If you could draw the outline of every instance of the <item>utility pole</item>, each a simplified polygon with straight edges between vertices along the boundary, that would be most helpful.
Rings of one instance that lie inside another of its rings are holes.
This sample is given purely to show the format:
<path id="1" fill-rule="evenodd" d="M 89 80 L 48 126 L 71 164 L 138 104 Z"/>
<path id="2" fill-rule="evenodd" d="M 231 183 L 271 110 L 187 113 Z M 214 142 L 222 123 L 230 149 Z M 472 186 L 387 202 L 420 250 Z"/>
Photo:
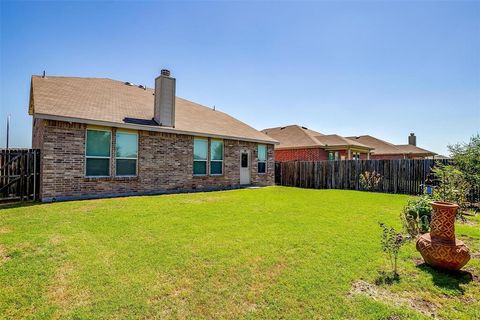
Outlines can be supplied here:
<path id="1" fill-rule="evenodd" d="M 10 115 L 7 116 L 6 134 L 6 148 L 8 151 L 9 145 L 9 129 L 10 119 Z"/>

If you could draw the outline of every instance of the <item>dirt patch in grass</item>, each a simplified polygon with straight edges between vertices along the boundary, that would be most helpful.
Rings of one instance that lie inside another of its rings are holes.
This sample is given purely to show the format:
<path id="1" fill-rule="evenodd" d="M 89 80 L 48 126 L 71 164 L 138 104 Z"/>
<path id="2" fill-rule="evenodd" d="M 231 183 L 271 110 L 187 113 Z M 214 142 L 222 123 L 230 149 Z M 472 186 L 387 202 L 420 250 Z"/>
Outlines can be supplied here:
<path id="1" fill-rule="evenodd" d="M 364 295 L 369 297 L 374 300 L 399 307 L 403 307 L 406 306 L 427 316 L 437 318 L 436 312 L 438 307 L 435 303 L 421 298 L 406 298 L 370 283 L 362 280 L 360 280 L 353 283 L 352 287 L 349 293 L 350 297 L 357 295 Z"/>
<path id="2" fill-rule="evenodd" d="M 49 239 L 50 244 L 54 245 L 55 246 L 59 245 L 64 242 L 65 238 L 61 235 L 55 234 L 57 235 L 52 235 Z"/>
<path id="3" fill-rule="evenodd" d="M 1 265 L 5 262 L 9 260 L 10 258 L 7 254 L 7 249 L 2 245 L 0 245 L 0 265 Z"/>
<path id="4" fill-rule="evenodd" d="M 4 234 L 9 233 L 13 230 L 10 228 L 5 226 L 1 226 L 3 227 L 0 227 L 0 234 Z"/>
<path id="5" fill-rule="evenodd" d="M 55 305 L 59 308 L 56 315 L 58 318 L 62 318 L 72 310 L 77 307 L 88 304 L 90 296 L 88 292 L 77 287 L 73 287 L 71 284 L 73 283 L 72 279 L 75 269 L 73 265 L 68 262 L 57 269 L 53 281 L 48 290 L 48 297 L 51 303 Z"/>
<path id="6" fill-rule="evenodd" d="M 190 197 L 192 198 L 188 198 L 182 199 L 181 203 L 184 204 L 201 204 L 210 203 L 219 202 L 221 198 L 219 197 L 206 197 L 198 198 Z"/>

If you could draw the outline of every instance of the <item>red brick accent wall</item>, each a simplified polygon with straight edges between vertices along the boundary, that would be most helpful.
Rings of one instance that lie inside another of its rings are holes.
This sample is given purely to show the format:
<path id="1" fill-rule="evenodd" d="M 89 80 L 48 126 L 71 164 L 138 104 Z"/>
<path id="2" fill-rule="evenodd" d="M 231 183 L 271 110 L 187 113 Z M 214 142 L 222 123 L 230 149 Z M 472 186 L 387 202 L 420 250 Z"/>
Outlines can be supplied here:
<path id="1" fill-rule="evenodd" d="M 404 155 L 402 154 L 394 154 L 384 155 L 378 154 L 380 155 L 371 154 L 370 159 L 375 160 L 395 160 L 404 159 Z"/>
<path id="2" fill-rule="evenodd" d="M 275 161 L 293 161 L 297 160 L 304 161 L 313 161 L 328 160 L 328 154 L 325 150 L 318 148 L 306 148 L 302 149 L 293 149 L 275 150 Z"/>
<path id="3" fill-rule="evenodd" d="M 205 176 L 201 177 L 193 176 L 193 136 L 145 131 L 139 131 L 138 170 L 138 177 L 115 177 L 115 128 L 112 128 L 112 157 L 110 163 L 112 176 L 105 178 L 86 178 L 84 174 L 85 170 L 85 145 L 86 125 L 82 124 L 45 120 L 36 120 L 33 131 L 38 133 L 32 143 L 41 149 L 41 178 L 40 196 L 44 201 L 107 195 L 159 193 L 171 190 L 185 190 L 233 187 L 240 184 L 240 150 L 249 150 L 251 155 L 251 181 L 253 185 L 274 185 L 274 154 L 273 145 L 267 145 L 267 174 L 257 174 L 257 143 L 233 140 L 224 140 L 224 174 L 220 176 Z"/>

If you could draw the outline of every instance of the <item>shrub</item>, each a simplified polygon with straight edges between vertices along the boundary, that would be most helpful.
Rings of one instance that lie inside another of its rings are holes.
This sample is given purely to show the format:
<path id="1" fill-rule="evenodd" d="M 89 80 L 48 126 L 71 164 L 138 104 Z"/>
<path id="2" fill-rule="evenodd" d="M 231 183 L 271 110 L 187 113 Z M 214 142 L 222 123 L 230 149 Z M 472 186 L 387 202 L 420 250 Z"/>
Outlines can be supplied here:
<path id="1" fill-rule="evenodd" d="M 467 197 L 470 191 L 470 185 L 467 180 L 464 173 L 452 165 L 444 165 L 438 162 L 432 170 L 432 172 L 435 176 L 439 184 L 433 188 L 433 200 L 452 202 L 459 205 L 459 214 L 462 214 L 467 208 Z"/>
<path id="2" fill-rule="evenodd" d="M 480 186 L 480 134 L 477 133 L 476 135 L 472 136 L 468 143 L 461 143 L 453 145 L 449 145 L 448 148 L 454 161 L 454 166 L 464 173 L 466 179 L 470 185 L 475 186 Z"/>
<path id="3" fill-rule="evenodd" d="M 394 278 L 398 278 L 398 256 L 401 248 L 407 239 L 402 234 L 397 232 L 393 227 L 387 227 L 384 223 L 380 223 L 380 227 L 382 228 L 382 232 L 381 243 L 383 251 L 386 255 L 390 265 L 392 274 Z"/>
<path id="4" fill-rule="evenodd" d="M 404 208 L 402 214 L 402 220 L 405 230 L 412 238 L 417 236 L 419 234 L 428 232 L 430 226 L 432 210 L 430 203 L 433 200 L 427 195 L 422 195 L 409 200 L 407 204 Z"/>
<path id="5" fill-rule="evenodd" d="M 381 174 L 380 174 L 375 171 L 369 172 L 370 171 L 366 171 L 362 173 L 361 173 L 359 177 L 359 179 L 360 185 L 363 190 L 369 190 L 367 191 L 375 190 L 377 189 L 382 179 L 382 178 Z"/>

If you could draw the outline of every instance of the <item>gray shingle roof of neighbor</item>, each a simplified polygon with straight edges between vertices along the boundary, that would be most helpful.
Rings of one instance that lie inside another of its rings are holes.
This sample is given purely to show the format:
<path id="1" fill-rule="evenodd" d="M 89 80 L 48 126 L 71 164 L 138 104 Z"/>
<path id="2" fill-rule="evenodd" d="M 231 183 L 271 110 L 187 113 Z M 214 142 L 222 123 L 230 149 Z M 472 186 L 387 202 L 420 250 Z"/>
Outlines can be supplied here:
<path id="1" fill-rule="evenodd" d="M 269 143 L 278 143 L 274 139 L 223 112 L 189 101 L 176 96 L 175 123 L 175 128 L 158 126 L 152 119 L 154 115 L 154 90 L 150 88 L 141 88 L 137 86 L 126 85 L 125 82 L 103 78 L 60 77 L 56 76 L 32 76 L 29 114 L 42 118 L 64 120 L 70 119 L 74 122 L 135 128 L 139 130 L 168 132 L 186 134 L 228 138 Z"/>
<path id="2" fill-rule="evenodd" d="M 386 141 L 379 139 L 369 135 L 360 135 L 362 136 L 351 137 L 347 137 L 348 139 L 355 140 L 366 145 L 368 145 L 374 148 L 373 154 L 377 155 L 400 154 L 409 154 L 429 156 L 435 155 L 434 152 L 411 145 L 395 145 Z"/>
<path id="3" fill-rule="evenodd" d="M 323 148 L 340 146 L 345 147 L 354 147 L 362 149 L 371 149 L 370 147 L 358 142 L 346 138 L 335 134 L 327 135 L 318 132 L 298 125 L 289 125 L 289 126 L 264 129 L 263 132 L 279 142 L 279 144 L 275 147 L 279 149 L 284 148 L 315 147 L 323 147 Z"/>

